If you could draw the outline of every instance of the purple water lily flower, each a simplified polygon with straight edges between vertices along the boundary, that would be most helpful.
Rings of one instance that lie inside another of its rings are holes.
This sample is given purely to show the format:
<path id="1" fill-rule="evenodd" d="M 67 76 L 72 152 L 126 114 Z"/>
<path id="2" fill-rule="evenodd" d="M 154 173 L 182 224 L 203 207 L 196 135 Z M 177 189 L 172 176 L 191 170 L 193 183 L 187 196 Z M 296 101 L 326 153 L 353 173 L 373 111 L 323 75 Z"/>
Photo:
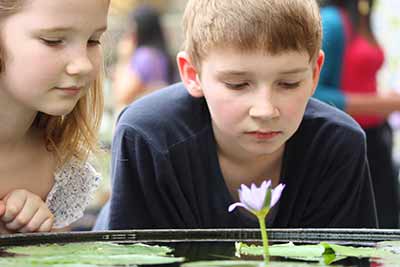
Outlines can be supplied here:
<path id="1" fill-rule="evenodd" d="M 239 190 L 239 197 L 240 201 L 230 205 L 227 211 L 231 212 L 237 207 L 242 207 L 246 209 L 255 214 L 263 211 L 268 212 L 278 201 L 280 197 L 285 186 L 284 184 L 280 184 L 273 189 L 271 189 L 271 180 L 262 182 L 261 187 L 258 187 L 253 183 L 250 188 L 242 184 Z"/>
<path id="2" fill-rule="evenodd" d="M 265 266 L 268 266 L 269 260 L 268 237 L 266 227 L 265 219 L 269 211 L 278 201 L 280 197 L 285 186 L 284 184 L 280 184 L 273 189 L 271 187 L 271 180 L 262 182 L 261 187 L 258 187 L 253 183 L 250 188 L 242 184 L 239 190 L 239 196 L 240 202 L 234 203 L 229 206 L 228 211 L 231 212 L 237 207 L 242 207 L 246 209 L 255 215 L 259 221 L 263 244 L 264 252 L 264 256 Z"/>

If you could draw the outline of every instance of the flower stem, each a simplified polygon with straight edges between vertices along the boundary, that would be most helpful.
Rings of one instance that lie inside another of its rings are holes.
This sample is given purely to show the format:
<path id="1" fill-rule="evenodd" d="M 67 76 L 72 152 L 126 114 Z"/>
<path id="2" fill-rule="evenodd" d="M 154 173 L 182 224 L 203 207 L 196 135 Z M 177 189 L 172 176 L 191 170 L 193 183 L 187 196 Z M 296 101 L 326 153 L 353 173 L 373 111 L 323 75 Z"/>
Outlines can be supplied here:
<path id="1" fill-rule="evenodd" d="M 257 216 L 259 221 L 261 232 L 263 244 L 264 252 L 264 261 L 266 267 L 269 263 L 269 250 L 268 239 L 265 222 L 265 216 Z"/>

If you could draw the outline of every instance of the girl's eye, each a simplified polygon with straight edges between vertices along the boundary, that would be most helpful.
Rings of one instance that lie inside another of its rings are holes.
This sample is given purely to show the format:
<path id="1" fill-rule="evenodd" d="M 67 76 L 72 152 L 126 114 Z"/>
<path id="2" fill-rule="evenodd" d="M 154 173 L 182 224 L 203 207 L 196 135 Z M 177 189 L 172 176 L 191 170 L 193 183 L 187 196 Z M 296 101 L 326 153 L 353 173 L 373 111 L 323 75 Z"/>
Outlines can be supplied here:
<path id="1" fill-rule="evenodd" d="M 224 83 L 226 87 L 230 89 L 237 90 L 242 89 L 248 86 L 250 84 L 246 83 L 225 83 L 227 82 Z"/>
<path id="2" fill-rule="evenodd" d="M 40 38 L 42 42 L 44 42 L 46 45 L 51 46 L 56 46 L 62 44 L 63 41 L 58 39 L 53 39 L 55 40 L 50 39 Z"/>
<path id="3" fill-rule="evenodd" d="M 281 87 L 285 88 L 286 89 L 294 89 L 299 87 L 300 86 L 300 82 L 292 82 L 294 83 L 288 82 L 283 82 L 279 83 Z"/>
<path id="4" fill-rule="evenodd" d="M 101 44 L 100 40 L 89 40 L 88 43 L 88 45 L 93 46 L 101 45 Z"/>

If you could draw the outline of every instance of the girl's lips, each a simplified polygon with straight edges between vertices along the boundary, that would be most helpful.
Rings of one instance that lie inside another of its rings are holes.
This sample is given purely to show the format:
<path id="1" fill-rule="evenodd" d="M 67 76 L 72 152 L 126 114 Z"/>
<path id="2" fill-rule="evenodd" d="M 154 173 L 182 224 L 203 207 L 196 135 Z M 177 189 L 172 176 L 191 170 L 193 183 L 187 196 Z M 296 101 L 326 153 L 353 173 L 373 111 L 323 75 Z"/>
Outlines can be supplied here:
<path id="1" fill-rule="evenodd" d="M 57 89 L 62 91 L 64 93 L 70 95 L 75 95 L 79 94 L 82 88 L 80 87 L 69 87 L 65 88 L 57 88 Z"/>
<path id="2" fill-rule="evenodd" d="M 262 132 L 257 131 L 253 131 L 251 132 L 247 132 L 246 134 L 256 138 L 257 139 L 264 140 L 268 140 L 273 138 L 282 133 L 280 131 Z"/>

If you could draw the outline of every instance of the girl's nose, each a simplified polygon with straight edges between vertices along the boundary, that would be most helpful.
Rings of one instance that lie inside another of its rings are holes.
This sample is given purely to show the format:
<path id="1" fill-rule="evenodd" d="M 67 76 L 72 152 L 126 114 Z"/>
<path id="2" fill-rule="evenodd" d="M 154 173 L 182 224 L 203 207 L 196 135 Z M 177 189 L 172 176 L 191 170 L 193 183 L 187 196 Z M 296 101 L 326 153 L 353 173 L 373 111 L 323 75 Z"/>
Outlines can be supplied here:
<path id="1" fill-rule="evenodd" d="M 77 56 L 67 64 L 66 69 L 67 74 L 72 75 L 70 76 L 81 75 L 86 75 L 90 74 L 93 70 L 94 68 L 93 64 L 87 54 L 88 53 L 83 53 Z"/>

